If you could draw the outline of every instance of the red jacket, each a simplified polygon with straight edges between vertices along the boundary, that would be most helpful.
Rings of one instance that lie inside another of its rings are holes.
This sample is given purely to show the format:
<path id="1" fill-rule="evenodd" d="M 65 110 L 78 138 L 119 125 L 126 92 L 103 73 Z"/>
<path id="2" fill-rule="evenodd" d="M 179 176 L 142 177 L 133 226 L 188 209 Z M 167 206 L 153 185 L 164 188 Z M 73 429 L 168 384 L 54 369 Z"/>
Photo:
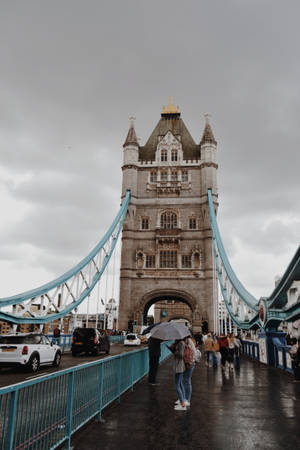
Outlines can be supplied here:
<path id="1" fill-rule="evenodd" d="M 228 348 L 228 341 L 227 337 L 223 336 L 225 337 L 220 337 L 219 336 L 218 341 L 220 348 L 222 347 L 224 348 Z"/>

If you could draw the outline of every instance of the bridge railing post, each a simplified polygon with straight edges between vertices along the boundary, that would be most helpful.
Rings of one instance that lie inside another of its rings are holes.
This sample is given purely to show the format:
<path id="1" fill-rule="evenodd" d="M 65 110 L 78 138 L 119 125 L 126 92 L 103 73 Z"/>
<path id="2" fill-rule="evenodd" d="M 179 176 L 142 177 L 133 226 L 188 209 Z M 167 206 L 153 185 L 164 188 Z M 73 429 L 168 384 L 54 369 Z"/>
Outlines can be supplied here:
<path id="1" fill-rule="evenodd" d="M 67 437 L 66 448 L 69 450 L 71 449 L 71 445 L 72 425 L 73 412 L 74 390 L 74 383 L 75 373 L 73 370 L 68 376 L 68 395 L 67 397 L 68 401 L 67 405 L 66 422 L 66 439 Z"/>
<path id="2" fill-rule="evenodd" d="M 18 391 L 16 390 L 17 391 L 12 391 L 10 395 L 10 405 L 8 422 L 7 441 L 7 450 L 11 450 L 13 448 L 13 444 L 15 435 L 16 412 L 16 411 L 18 396 Z"/>
<path id="3" fill-rule="evenodd" d="M 99 377 L 98 396 L 98 406 L 99 412 L 97 418 L 97 420 L 101 422 L 102 418 L 102 414 L 103 396 L 103 388 L 104 370 L 104 364 L 100 364 L 99 371 Z"/>

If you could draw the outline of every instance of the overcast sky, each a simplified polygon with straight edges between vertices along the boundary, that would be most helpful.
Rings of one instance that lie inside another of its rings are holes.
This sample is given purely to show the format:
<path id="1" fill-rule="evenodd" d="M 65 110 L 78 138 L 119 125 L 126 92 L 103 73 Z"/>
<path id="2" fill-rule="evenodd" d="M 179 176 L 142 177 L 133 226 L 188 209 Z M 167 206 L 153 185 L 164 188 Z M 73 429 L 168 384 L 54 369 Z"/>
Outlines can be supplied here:
<path id="1" fill-rule="evenodd" d="M 1 212 L 0 229 L 0 297 L 16 294 L 51 280 L 73 266 L 84 257 L 103 235 L 120 207 L 122 146 L 127 133 L 131 113 L 136 117 L 136 131 L 143 146 L 159 119 L 162 105 L 167 104 L 171 95 L 195 141 L 200 141 L 204 126 L 204 113 L 210 112 L 213 131 L 218 142 L 219 226 L 232 266 L 247 289 L 257 297 L 271 295 L 276 274 L 282 274 L 299 245 L 300 225 L 299 175 L 300 159 L 300 49 L 299 0 L 188 0 L 114 1 L 86 0 L 18 1 L 0 2 L 0 195 Z"/>

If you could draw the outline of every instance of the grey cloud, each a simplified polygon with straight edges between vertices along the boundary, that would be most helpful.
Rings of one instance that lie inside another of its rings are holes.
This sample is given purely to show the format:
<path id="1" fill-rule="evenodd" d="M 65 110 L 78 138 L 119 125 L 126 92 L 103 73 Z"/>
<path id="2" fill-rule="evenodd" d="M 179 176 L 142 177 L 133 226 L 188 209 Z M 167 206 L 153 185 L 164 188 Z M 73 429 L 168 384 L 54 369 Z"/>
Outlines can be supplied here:
<path id="1" fill-rule="evenodd" d="M 218 219 L 230 257 L 236 258 L 241 250 L 239 238 L 267 258 L 282 251 L 286 255 L 300 241 L 295 225 L 300 213 L 299 178 L 300 156 L 299 147 L 300 133 L 298 124 L 300 109 L 298 41 L 300 37 L 298 22 L 300 10 L 299 2 L 291 0 L 288 8 L 280 1 L 263 0 L 214 2 L 155 0 L 151 2 L 130 1 L 124 2 L 71 1 L 43 3 L 31 0 L 25 2 L 11 2 L 1 6 L 0 27 L 1 74 L 0 79 L 0 165 L 8 174 L 6 184 L 7 193 L 30 207 L 24 218 L 9 229 L 4 228 L 0 241 L 8 247 L 1 253 L 13 256 L 16 244 L 33 246 L 36 250 L 35 263 L 47 268 L 52 273 L 84 255 L 99 239 L 118 209 L 121 186 L 122 147 L 128 128 L 128 116 L 136 114 L 136 130 L 142 144 L 146 141 L 159 118 L 161 108 L 171 94 L 183 113 L 182 117 L 196 141 L 200 141 L 204 125 L 203 113 L 211 112 L 213 129 L 218 142 L 219 186 L 220 205 Z M 267 218 L 274 218 L 274 223 L 265 228 Z M 295 216 L 295 224 L 282 219 Z M 258 277 L 250 282 L 260 284 Z M 16 182 L 24 174 L 27 179 Z"/>

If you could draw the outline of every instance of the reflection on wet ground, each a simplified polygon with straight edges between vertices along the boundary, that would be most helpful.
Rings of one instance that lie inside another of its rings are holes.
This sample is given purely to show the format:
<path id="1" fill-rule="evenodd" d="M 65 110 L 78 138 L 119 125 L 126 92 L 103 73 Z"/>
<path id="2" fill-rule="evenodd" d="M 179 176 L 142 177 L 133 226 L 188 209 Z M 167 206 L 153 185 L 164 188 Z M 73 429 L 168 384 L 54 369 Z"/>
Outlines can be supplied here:
<path id="1" fill-rule="evenodd" d="M 173 410 L 173 406 L 176 396 L 173 384 L 172 360 L 168 361 L 160 367 L 158 378 L 161 385 L 154 387 L 148 385 L 146 379 L 139 383 L 134 390 L 123 397 L 120 405 L 114 405 L 103 412 L 105 423 L 93 422 L 75 435 L 72 441 L 75 450 L 86 449 L 125 450 L 129 449 L 150 450 L 179 450 L 183 449 L 230 450 L 258 450 L 294 450 L 300 447 L 300 384 L 294 383 L 290 375 L 274 368 L 270 368 L 244 358 L 239 372 L 209 368 L 205 367 L 203 362 L 196 366 L 193 376 L 193 390 L 191 408 L 186 412 Z"/>

